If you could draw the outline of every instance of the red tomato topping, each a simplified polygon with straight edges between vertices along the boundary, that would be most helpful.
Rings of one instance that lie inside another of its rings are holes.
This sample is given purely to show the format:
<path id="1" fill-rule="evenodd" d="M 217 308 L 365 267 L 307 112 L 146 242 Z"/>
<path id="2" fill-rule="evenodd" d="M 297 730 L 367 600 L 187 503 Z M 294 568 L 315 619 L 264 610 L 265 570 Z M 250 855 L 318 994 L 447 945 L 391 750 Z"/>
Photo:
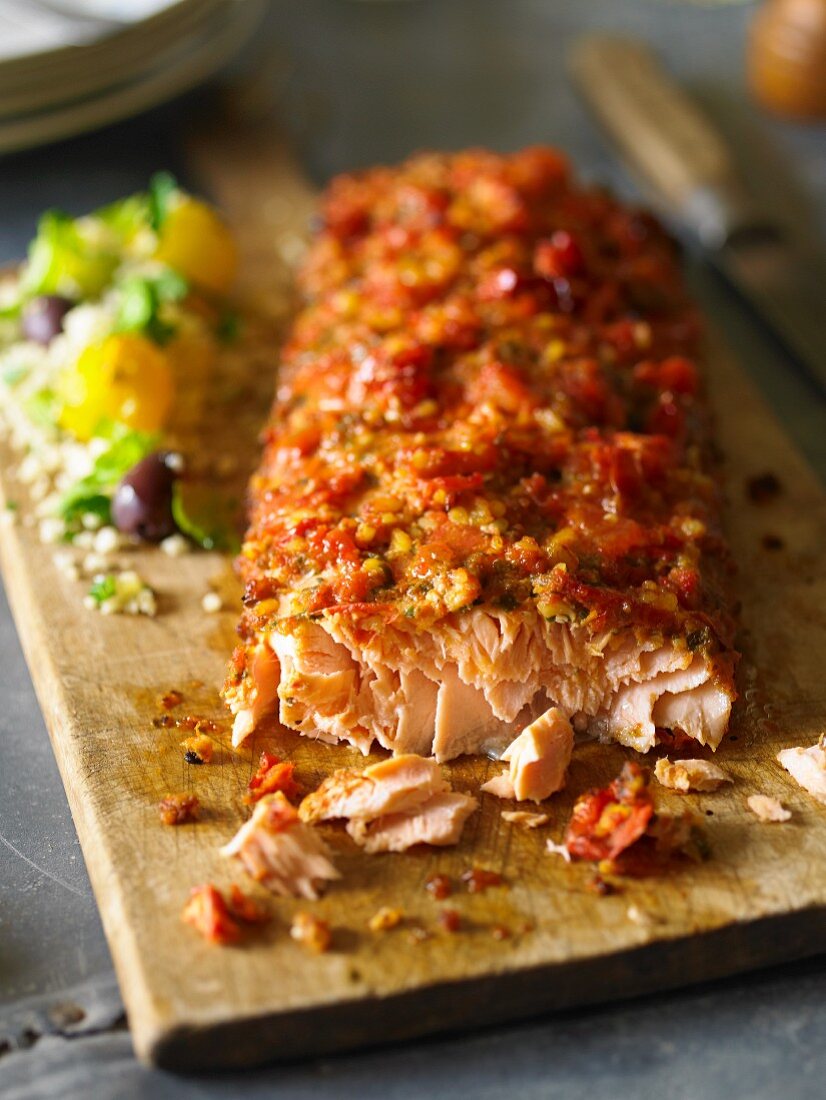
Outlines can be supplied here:
<path id="1" fill-rule="evenodd" d="M 582 250 L 575 237 L 566 230 L 558 230 L 548 239 L 539 241 L 534 252 L 534 270 L 545 279 L 566 278 L 583 273 L 585 265 Z"/>
<path id="2" fill-rule="evenodd" d="M 634 762 L 624 764 L 621 774 L 607 788 L 591 790 L 577 800 L 566 833 L 564 842 L 572 858 L 593 861 L 614 860 L 644 835 L 654 812 L 653 803 L 648 786 L 647 772 Z"/>
<path id="3" fill-rule="evenodd" d="M 504 156 L 482 151 L 418 155 L 396 169 L 379 168 L 336 179 L 323 202 L 321 224 L 299 280 L 304 302 L 284 351 L 264 459 L 252 486 L 253 517 L 239 565 L 247 595 L 242 637 L 256 637 L 278 617 L 327 615 L 346 609 L 356 631 L 403 616 L 421 628 L 473 606 L 519 609 L 534 615 L 550 594 L 564 601 L 563 613 L 585 631 L 604 632 L 639 624 L 680 640 L 706 624 L 704 647 L 719 653 L 731 636 L 731 617 L 717 584 L 704 582 L 726 562 L 718 521 L 720 505 L 697 370 L 701 325 L 684 287 L 674 246 L 653 217 L 625 209 L 607 194 L 578 186 L 557 151 L 535 148 Z M 236 685 L 246 674 L 241 660 L 230 674 Z"/>
<path id="4" fill-rule="evenodd" d="M 231 914 L 223 896 L 214 885 L 207 883 L 193 888 L 181 915 L 181 919 L 192 927 L 209 942 L 221 945 L 233 944 L 240 939 L 241 929 Z"/>
<path id="5" fill-rule="evenodd" d="M 289 762 L 282 762 L 279 757 L 264 751 L 260 757 L 258 769 L 248 784 L 248 791 L 244 798 L 245 803 L 251 805 L 258 801 L 263 797 L 276 791 L 281 791 L 287 799 L 294 800 L 298 794 L 298 787 L 293 777 L 294 765 Z"/>

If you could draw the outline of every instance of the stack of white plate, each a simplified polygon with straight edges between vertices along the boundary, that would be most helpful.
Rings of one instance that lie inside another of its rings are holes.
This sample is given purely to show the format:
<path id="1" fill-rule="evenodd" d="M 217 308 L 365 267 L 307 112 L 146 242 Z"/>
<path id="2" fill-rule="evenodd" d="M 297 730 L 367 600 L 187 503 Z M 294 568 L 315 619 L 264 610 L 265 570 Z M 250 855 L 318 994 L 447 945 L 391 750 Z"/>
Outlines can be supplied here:
<path id="1" fill-rule="evenodd" d="M 57 140 L 131 116 L 194 87 L 218 70 L 237 52 L 264 14 L 267 0 L 0 0 L 0 154 Z"/>

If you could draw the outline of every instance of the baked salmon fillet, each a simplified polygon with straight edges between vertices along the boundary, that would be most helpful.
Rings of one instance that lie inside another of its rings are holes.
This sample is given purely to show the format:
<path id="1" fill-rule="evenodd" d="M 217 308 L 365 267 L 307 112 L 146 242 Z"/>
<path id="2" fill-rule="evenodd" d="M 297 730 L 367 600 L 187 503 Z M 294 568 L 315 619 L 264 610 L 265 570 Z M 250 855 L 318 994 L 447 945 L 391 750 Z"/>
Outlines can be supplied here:
<path id="1" fill-rule="evenodd" d="M 396 169 L 382 167 L 334 179 L 322 201 L 318 230 L 299 278 L 303 302 L 282 355 L 276 400 L 266 432 L 263 460 L 250 485 L 250 525 L 238 564 L 245 588 L 241 637 L 225 688 L 238 745 L 268 712 L 309 738 L 449 759 L 465 753 L 499 756 L 521 731 L 555 707 L 577 732 L 646 751 L 668 730 L 715 748 L 725 733 L 735 692 L 734 621 L 727 601 L 730 567 L 719 524 L 721 497 L 699 369 L 703 329 L 682 281 L 675 246 L 655 220 L 573 180 L 563 155 L 545 147 L 502 156 L 483 151 L 417 155 Z"/>

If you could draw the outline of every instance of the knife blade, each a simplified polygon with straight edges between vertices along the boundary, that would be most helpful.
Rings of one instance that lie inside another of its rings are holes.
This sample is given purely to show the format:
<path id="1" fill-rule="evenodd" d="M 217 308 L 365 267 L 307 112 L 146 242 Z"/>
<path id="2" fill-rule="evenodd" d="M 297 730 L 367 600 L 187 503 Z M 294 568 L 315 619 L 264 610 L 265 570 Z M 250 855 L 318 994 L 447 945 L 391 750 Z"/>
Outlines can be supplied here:
<path id="1" fill-rule="evenodd" d="M 572 53 L 571 72 L 579 90 L 632 169 L 642 177 L 669 218 L 692 233 L 713 265 L 734 287 L 814 379 L 826 391 L 826 263 L 804 251 L 788 232 L 757 205 L 745 186 L 723 138 L 663 68 L 651 50 L 638 40 L 594 33 L 579 42 Z"/>

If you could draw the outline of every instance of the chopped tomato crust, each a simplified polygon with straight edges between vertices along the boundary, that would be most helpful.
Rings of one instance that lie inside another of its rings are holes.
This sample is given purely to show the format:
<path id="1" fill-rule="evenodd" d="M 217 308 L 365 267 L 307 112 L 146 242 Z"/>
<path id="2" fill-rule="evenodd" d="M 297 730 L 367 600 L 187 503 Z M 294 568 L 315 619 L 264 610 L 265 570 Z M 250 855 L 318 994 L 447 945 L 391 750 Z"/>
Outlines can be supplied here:
<path id="1" fill-rule="evenodd" d="M 371 918 L 368 923 L 368 928 L 373 932 L 383 932 L 397 927 L 404 920 L 404 915 L 401 909 L 383 906 Z"/>
<path id="2" fill-rule="evenodd" d="M 577 800 L 565 836 L 563 849 L 572 859 L 595 861 L 601 873 L 643 876 L 667 870 L 676 856 L 685 856 L 697 860 L 706 859 L 708 852 L 704 838 L 695 826 L 692 814 L 669 815 L 655 814 L 649 783 L 650 771 L 634 762 L 626 762 L 617 778 L 606 788 L 591 790 Z M 549 842 L 548 850 L 559 850 Z"/>
<path id="3" fill-rule="evenodd" d="M 630 761 L 624 765 L 621 774 L 606 788 L 591 790 L 577 800 L 565 835 L 565 846 L 573 859 L 597 861 L 613 861 L 645 834 L 654 813 L 654 805 L 648 786 L 648 771 Z"/>
<path id="4" fill-rule="evenodd" d="M 243 892 L 235 883 L 230 886 L 229 908 L 233 916 L 244 923 L 253 924 L 266 923 L 270 918 L 270 914 L 265 907 Z"/>
<path id="5" fill-rule="evenodd" d="M 195 794 L 181 793 L 172 793 L 165 796 L 161 801 L 158 807 L 162 823 L 168 826 L 176 826 L 198 820 L 200 807 L 198 798 Z"/>
<path id="6" fill-rule="evenodd" d="M 214 745 L 210 738 L 202 734 L 198 734 L 185 739 L 180 743 L 185 752 L 185 758 L 189 763 L 208 764 L 212 759 L 214 751 Z"/>
<path id="7" fill-rule="evenodd" d="M 266 795 L 281 791 L 288 800 L 293 800 L 298 797 L 299 789 L 293 777 L 294 765 L 290 762 L 284 762 L 277 756 L 264 751 L 260 757 L 258 769 L 248 784 L 248 791 L 244 797 L 244 802 L 249 805 L 256 803 Z"/>
<path id="8" fill-rule="evenodd" d="M 504 880 L 500 873 L 482 867 L 474 866 L 462 872 L 460 877 L 468 892 L 473 894 L 484 892 L 490 887 L 502 886 Z"/>
<path id="9" fill-rule="evenodd" d="M 596 633 L 628 627 L 684 641 L 718 659 L 719 677 L 731 681 L 733 622 L 727 603 L 727 556 L 719 526 L 720 500 L 698 367 L 703 329 L 684 286 L 675 245 L 655 220 L 573 180 L 564 157 L 550 148 L 531 148 L 503 156 L 481 151 L 418 155 L 396 169 L 379 168 L 335 179 L 323 199 L 319 229 L 299 280 L 304 302 L 282 354 L 277 398 L 266 434 L 263 461 L 251 484 L 251 524 L 239 562 L 247 606 L 240 632 L 247 641 L 270 633 L 280 623 L 344 610 L 371 631 L 379 619 L 402 619 L 423 628 L 470 605 L 565 617 Z M 234 657 L 226 690 L 236 689 L 249 670 L 244 651 Z"/>
<path id="10" fill-rule="evenodd" d="M 331 944 L 332 936 L 330 928 L 327 922 L 306 911 L 299 911 L 294 917 L 290 929 L 290 937 L 312 953 L 319 954 L 326 952 Z"/>
<path id="11" fill-rule="evenodd" d="M 461 916 L 458 911 L 452 908 L 446 908 L 441 910 L 438 916 L 438 923 L 441 929 L 451 934 L 458 932 L 461 928 Z"/>
<path id="12" fill-rule="evenodd" d="M 220 891 L 213 884 L 207 883 L 193 888 L 181 915 L 182 920 L 193 927 L 208 942 L 223 945 L 237 943 L 241 936 L 241 930 L 230 911 L 226 901 Z"/>

